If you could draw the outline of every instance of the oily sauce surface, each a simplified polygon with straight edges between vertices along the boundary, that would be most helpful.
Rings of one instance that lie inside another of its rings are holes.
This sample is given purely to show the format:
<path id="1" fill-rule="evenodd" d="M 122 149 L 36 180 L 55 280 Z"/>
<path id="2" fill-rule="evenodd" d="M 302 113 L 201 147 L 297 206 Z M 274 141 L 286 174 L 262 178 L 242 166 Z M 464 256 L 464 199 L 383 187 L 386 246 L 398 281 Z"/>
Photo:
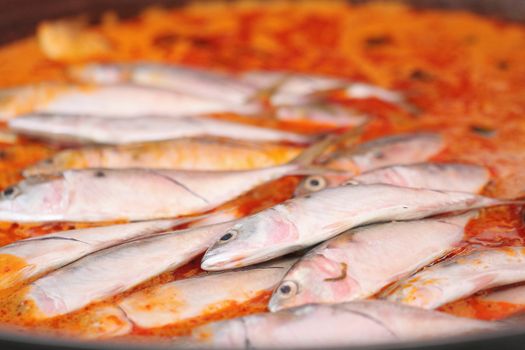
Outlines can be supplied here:
<path id="1" fill-rule="evenodd" d="M 461 12 L 418 11 L 396 4 L 349 6 L 341 2 L 263 3 L 241 1 L 236 4 L 196 4 L 177 9 L 149 8 L 135 19 L 120 21 L 114 13 L 105 14 L 99 26 L 90 30 L 105 38 L 112 49 L 98 53 L 96 57 L 76 57 L 66 60 L 51 60 L 42 53 L 36 38 L 30 38 L 0 48 L 0 88 L 49 80 L 66 81 L 68 63 L 152 61 L 183 64 L 236 72 L 261 69 L 294 71 L 337 76 L 363 81 L 404 92 L 419 111 L 416 115 L 379 101 L 344 101 L 336 94 L 332 98 L 376 117 L 362 137 L 362 141 L 396 133 L 414 131 L 437 131 L 445 137 L 447 148 L 433 160 L 442 162 L 455 161 L 485 165 L 490 171 L 493 179 L 483 194 L 503 198 L 525 197 L 525 63 L 525 26 L 496 21 Z M 502 246 L 525 245 L 524 211 L 515 205 L 484 210 L 479 218 L 469 224 L 465 240 L 470 245 Z M 5 291 L 0 308 L 0 323 L 29 327 L 34 330 L 82 336 L 81 329 L 88 326 L 90 310 L 101 305 L 93 305 L 72 314 L 37 323 L 25 314 L 31 306 L 18 303 L 21 291 Z M 22 169 L 57 152 L 59 147 L 25 139 L 9 140 L 0 129 L 0 187 L 4 188 L 20 180 Z M 134 329 L 132 336 L 167 336 L 185 334 L 194 326 L 210 321 L 265 311 L 268 297 L 266 293 L 243 305 L 231 304 L 185 323 L 154 330 Z M 299 179 L 290 177 L 263 186 L 226 205 L 245 215 L 289 198 Z M 442 310 L 458 315 L 486 319 L 499 319 L 517 311 L 516 307 L 480 301 L 473 297 L 443 307 Z M 0 223 L 0 245 L 55 231 L 89 226 L 94 224 L 32 224 Z M 200 273 L 198 258 L 185 267 L 159 276 L 139 286 L 135 290 Z M 222 115 L 218 117 L 309 133 L 319 131 L 319 127 Z M 100 304 L 110 304 L 133 291 L 128 291 Z"/>

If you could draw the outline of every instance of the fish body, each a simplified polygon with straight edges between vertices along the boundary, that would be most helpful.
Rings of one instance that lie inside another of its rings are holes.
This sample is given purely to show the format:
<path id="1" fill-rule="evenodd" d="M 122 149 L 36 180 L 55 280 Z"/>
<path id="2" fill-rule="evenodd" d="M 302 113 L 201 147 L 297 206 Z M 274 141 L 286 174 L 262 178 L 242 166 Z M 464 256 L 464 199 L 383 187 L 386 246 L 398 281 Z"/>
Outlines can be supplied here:
<path id="1" fill-rule="evenodd" d="M 294 105 L 308 103 L 319 100 L 314 95 L 317 93 L 340 88 L 349 83 L 345 80 L 327 76 L 275 71 L 253 71 L 242 74 L 242 78 L 249 83 L 257 87 L 262 91 L 267 91 L 270 97 L 270 102 L 274 105 L 278 106 L 285 105 Z"/>
<path id="2" fill-rule="evenodd" d="M 34 303 L 37 310 L 35 314 L 37 318 L 47 318 L 71 312 L 81 308 L 93 302 L 102 300 L 129 289 L 163 272 L 174 269 L 188 262 L 206 250 L 220 232 L 231 226 L 231 222 L 212 225 L 171 232 L 156 236 L 132 241 L 94 253 L 51 273 L 32 283 L 26 297 L 26 301 Z"/>
<path id="3" fill-rule="evenodd" d="M 156 234 L 170 229 L 193 220 L 191 217 L 173 220 L 163 220 L 115 225 L 58 232 L 38 237 L 21 240 L 0 248 L 0 257 L 5 268 L 0 275 L 0 289 L 11 287 L 28 279 L 38 276 L 65 265 L 89 254 L 126 241 Z M 11 268 L 6 268 L 11 265 Z"/>
<path id="4" fill-rule="evenodd" d="M 469 213 L 461 216 L 403 222 L 397 222 L 361 227 L 341 234 L 323 243 L 309 252 L 297 262 L 286 275 L 280 285 L 274 292 L 269 304 L 271 311 L 313 303 L 341 303 L 370 297 L 392 282 L 409 275 L 456 249 L 464 234 L 464 227 L 475 214 Z"/>
<path id="5" fill-rule="evenodd" d="M 207 274 L 192 278 L 179 280 L 132 294 L 117 304 L 125 313 L 128 319 L 136 325 L 142 328 L 148 328 L 159 327 L 179 322 L 218 311 L 231 305 L 246 302 L 264 292 L 270 292 L 279 282 L 286 272 L 297 259 L 292 258 L 272 262 L 251 268 L 222 273 Z"/>
<path id="6" fill-rule="evenodd" d="M 120 144 L 148 142 L 194 137 L 212 136 L 253 141 L 266 141 L 275 142 L 286 141 L 303 144 L 311 142 L 312 138 L 307 136 L 289 132 L 210 118 L 193 116 L 175 118 L 160 116 L 146 116 L 131 118 L 97 117 L 85 115 L 50 114 L 30 114 L 9 121 L 9 128 L 18 133 L 50 140 L 86 142 L 115 145 Z"/>
<path id="7" fill-rule="evenodd" d="M 205 99 L 233 105 L 242 105 L 248 103 L 250 99 L 256 95 L 258 90 L 256 86 L 231 74 L 185 66 L 148 63 L 139 63 L 135 64 L 93 64 L 75 67 L 70 71 L 73 77 L 82 82 L 102 84 L 128 83 L 171 90 L 188 95 L 196 96 Z"/>
<path id="8" fill-rule="evenodd" d="M 471 295 L 481 290 L 525 281 L 525 247 L 506 247 L 502 248 L 480 250 L 471 252 L 465 255 L 459 255 L 432 266 L 400 282 L 394 290 L 385 293 L 384 297 L 388 300 L 427 309 L 435 309 L 445 304 Z"/>
<path id="9" fill-rule="evenodd" d="M 72 169 L 97 168 L 140 168 L 163 169 L 207 170 L 211 171 L 224 170 L 247 170 L 281 165 L 291 160 L 300 153 L 302 147 L 283 145 L 245 142 L 229 140 L 197 139 L 180 139 L 158 142 L 111 146 L 96 146 L 63 150 L 47 159 L 27 168 L 23 172 L 24 176 L 46 175 Z"/>
<path id="10" fill-rule="evenodd" d="M 397 165 L 373 170 L 354 176 L 351 174 L 339 174 L 313 175 L 309 176 L 299 184 L 295 192 L 296 195 L 301 195 L 320 190 L 329 187 L 334 187 L 339 186 L 349 181 L 355 184 L 374 184 L 379 183 L 405 187 L 422 188 L 451 191 L 459 191 L 475 193 L 479 193 L 489 180 L 490 176 L 486 168 L 475 165 L 452 163 L 435 164 L 431 163 L 419 163 L 421 164 L 403 165 Z"/>
<path id="11" fill-rule="evenodd" d="M 399 92 L 390 90 L 377 86 L 371 84 L 355 82 L 345 88 L 344 93 L 346 97 L 353 99 L 372 99 L 370 98 L 381 100 L 381 101 L 393 104 L 401 104 L 405 103 L 405 97 Z"/>
<path id="12" fill-rule="evenodd" d="M 198 114 L 213 113 L 230 111 L 230 106 L 219 102 L 206 100 L 197 97 L 159 89 L 154 89 L 131 85 L 112 85 L 102 86 L 45 84 L 15 88 L 4 92 L 0 102 L 0 119 L 7 120 L 22 114 L 33 113 L 64 114 L 95 116 L 110 116 L 114 118 L 130 118 L 151 115 L 170 117 Z"/>
<path id="13" fill-rule="evenodd" d="M 412 164 L 426 161 L 437 154 L 442 151 L 445 145 L 443 139 L 439 134 L 423 132 L 389 136 L 373 140 L 351 148 L 334 153 L 326 162 L 326 166 L 336 169 L 347 171 L 352 171 L 358 174 L 379 168 L 393 165 Z"/>
<path id="14" fill-rule="evenodd" d="M 400 221 L 419 219 L 437 214 L 501 204 L 505 202 L 464 192 L 449 192 L 424 189 L 403 188 L 389 185 L 376 184 L 374 185 L 349 185 L 327 189 L 304 196 L 297 197 L 248 217 L 241 220 L 229 231 L 225 233 L 205 254 L 201 267 L 206 270 L 218 270 L 244 266 L 268 260 L 281 255 L 308 247 L 333 237 L 349 229 L 366 224 L 396 220 Z"/>
<path id="15" fill-rule="evenodd" d="M 457 317 L 434 311 L 425 310 L 374 300 L 329 305 L 315 304 L 273 313 L 264 313 L 226 321 L 212 323 L 193 330 L 192 339 L 201 346 L 220 348 L 325 348 L 351 346 L 358 346 L 405 341 L 418 341 L 493 331 L 501 328 L 500 324 Z"/>
<path id="16" fill-rule="evenodd" d="M 252 189 L 262 183 L 292 174 L 300 169 L 298 165 L 292 164 L 274 167 L 244 171 L 219 171 L 213 172 L 201 171 L 138 169 L 97 169 L 69 170 L 59 174 L 42 177 L 30 177 L 5 190 L 0 201 L 0 220 L 40 222 L 49 221 L 81 221 L 85 222 L 118 220 L 123 219 L 135 221 L 168 218 L 207 211 Z"/>
<path id="17" fill-rule="evenodd" d="M 525 285 L 519 285 L 517 286 L 513 286 L 500 290 L 491 292 L 481 297 L 481 300 L 492 302 L 502 302 L 515 305 L 525 305 Z"/>

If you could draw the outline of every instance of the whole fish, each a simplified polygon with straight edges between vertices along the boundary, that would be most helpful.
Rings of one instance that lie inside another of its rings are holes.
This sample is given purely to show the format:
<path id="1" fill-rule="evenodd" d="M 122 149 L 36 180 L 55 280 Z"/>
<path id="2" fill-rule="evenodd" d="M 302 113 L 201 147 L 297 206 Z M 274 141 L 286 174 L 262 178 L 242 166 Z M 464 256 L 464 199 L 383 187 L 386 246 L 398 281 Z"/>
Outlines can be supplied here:
<path id="1" fill-rule="evenodd" d="M 273 167 L 241 171 L 208 171 L 145 169 L 98 169 L 68 170 L 58 174 L 30 177 L 4 190 L 0 196 L 0 220 L 41 222 L 46 221 L 110 221 L 124 219 L 132 221 L 169 218 L 208 211 L 264 183 L 284 176 L 321 171 L 316 168 L 310 168 L 311 162 L 333 143 L 333 138 L 329 137 L 311 146 L 288 164 Z"/>
<path id="2" fill-rule="evenodd" d="M 463 192 L 451 192 L 409 188 L 379 184 L 373 185 L 349 185 L 327 189 L 304 196 L 294 198 L 241 220 L 223 234 L 204 256 L 201 267 L 206 270 L 220 270 L 244 266 L 264 261 L 317 244 L 352 228 L 367 224 L 395 220 L 409 220 L 418 219 L 442 213 L 499 205 L 507 202 Z"/>
<path id="3" fill-rule="evenodd" d="M 191 221 L 196 218 L 180 218 L 182 219 L 153 221 L 115 225 L 58 232 L 37 237 L 21 240 L 0 248 L 0 259 L 4 268 L 0 271 L 0 289 L 8 288 L 58 268 L 89 254 L 129 240 L 148 236 L 168 230 L 180 225 Z"/>
<path id="4" fill-rule="evenodd" d="M 418 132 L 414 133 L 400 134 L 381 138 L 369 141 L 355 147 L 341 150 L 332 154 L 326 161 L 326 165 L 333 168 L 348 171 L 353 171 L 357 174 L 383 167 L 394 165 L 412 164 L 423 162 L 434 156 L 443 150 L 445 146 L 444 140 L 439 134 L 427 132 Z"/>
<path id="5" fill-rule="evenodd" d="M 179 139 L 179 140 L 112 146 L 96 146 L 63 150 L 49 158 L 25 169 L 23 173 L 25 177 L 51 174 L 71 169 L 100 168 L 141 168 L 164 169 L 208 170 L 245 170 L 268 167 L 284 164 L 292 159 L 300 153 L 301 147 L 264 143 L 253 143 L 231 140 L 197 139 Z"/>
<path id="6" fill-rule="evenodd" d="M 382 301 L 362 301 L 330 305 L 315 304 L 273 313 L 264 313 L 210 324 L 194 329 L 192 335 L 193 341 L 203 347 L 247 349 L 267 348 L 331 348 L 351 346 L 358 346 L 405 341 L 418 341 L 479 333 L 498 330 L 502 328 L 500 324 L 457 317 L 443 313 L 404 306 Z"/>
<path id="7" fill-rule="evenodd" d="M 9 128 L 15 132 L 48 140 L 87 142 L 106 144 L 119 144 L 136 143 L 167 140 L 191 137 L 211 136 L 253 141 L 286 141 L 303 144 L 312 142 L 312 137 L 300 134 L 211 118 L 192 116 L 175 118 L 156 116 L 147 116 L 132 118 L 97 117 L 84 115 L 50 114 L 30 114 L 8 121 Z"/>
<path id="8" fill-rule="evenodd" d="M 236 110 L 226 104 L 160 89 L 154 89 L 130 85 L 87 86 L 81 85 L 69 85 L 45 83 L 41 84 L 19 87 L 0 92 L 0 119 L 7 120 L 22 114 L 33 113 L 66 114 L 97 116 L 109 116 L 113 118 L 136 117 L 147 115 L 174 117 L 197 114 L 224 112 Z M 254 112 L 252 108 L 246 110 Z"/>
<path id="9" fill-rule="evenodd" d="M 234 304 L 248 301 L 263 292 L 270 292 L 279 282 L 297 258 L 289 258 L 250 268 L 230 272 L 209 274 L 187 279 L 179 280 L 132 294 L 117 304 L 132 323 L 142 328 L 153 328 L 184 321 L 196 317 L 219 311 Z"/>
<path id="10" fill-rule="evenodd" d="M 349 181 L 354 184 L 370 184 L 379 183 L 407 187 L 433 189 L 437 190 L 458 191 L 477 193 L 488 183 L 490 176 L 486 168 L 481 166 L 465 164 L 455 163 L 431 164 L 433 163 L 422 163 L 410 165 L 398 165 L 372 170 L 356 176 L 352 174 L 342 174 L 312 175 L 300 183 L 296 189 L 295 194 L 302 195 L 321 190 L 328 187 L 334 187 L 339 186 Z"/>
<path id="11" fill-rule="evenodd" d="M 270 96 L 270 101 L 275 105 L 293 105 L 319 101 L 324 99 L 326 93 L 336 90 L 341 90 L 344 96 L 350 99 L 377 99 L 384 102 L 397 105 L 410 111 L 414 111 L 416 109 L 408 103 L 405 96 L 401 92 L 390 90 L 371 84 L 360 82 L 351 81 L 346 79 L 331 77 L 320 75 L 311 75 L 299 73 L 272 71 L 254 71 L 248 72 L 243 75 L 244 80 L 258 87 Z"/>
<path id="12" fill-rule="evenodd" d="M 384 296 L 388 300 L 427 309 L 435 309 L 445 304 L 471 295 L 481 290 L 514 283 L 525 281 L 525 247 L 506 247 L 504 248 L 490 249 L 474 251 L 465 255 L 459 255 L 428 268 L 400 282 L 393 291 L 386 292 Z"/>
<path id="13" fill-rule="evenodd" d="M 177 65 L 171 65 L 141 62 L 133 64 L 91 64 L 73 67 L 70 71 L 70 75 L 78 81 L 99 84 L 130 83 L 140 85 L 173 90 L 177 92 L 227 104 L 240 105 L 247 103 L 258 93 L 258 88 L 254 85 L 231 74 L 192 67 Z"/>
<path id="14" fill-rule="evenodd" d="M 414 272 L 456 249 L 463 236 L 465 226 L 475 214 L 469 213 L 459 216 L 403 222 L 397 222 L 368 226 L 348 231 L 325 242 L 312 250 L 299 260 L 287 274 L 272 296 L 268 307 L 272 312 L 287 308 L 313 303 L 335 303 L 346 302 L 370 297 L 391 283 Z"/>
<path id="15" fill-rule="evenodd" d="M 183 265 L 205 251 L 218 235 L 232 225 L 233 221 L 177 231 L 124 243 L 89 255 L 47 275 L 29 285 L 29 289 L 25 297 L 26 301 L 32 302 L 36 308 L 35 317 L 42 319 L 64 314 L 77 310 L 93 302 L 102 300 L 127 290 L 141 283 L 166 271 L 171 270 Z"/>

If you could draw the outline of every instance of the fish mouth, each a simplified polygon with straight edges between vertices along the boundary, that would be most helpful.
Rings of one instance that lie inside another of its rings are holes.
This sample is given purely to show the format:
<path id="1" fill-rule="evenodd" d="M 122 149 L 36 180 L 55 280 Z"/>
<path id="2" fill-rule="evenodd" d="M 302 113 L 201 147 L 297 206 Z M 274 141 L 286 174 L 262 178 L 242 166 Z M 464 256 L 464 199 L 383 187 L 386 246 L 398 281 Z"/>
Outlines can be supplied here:
<path id="1" fill-rule="evenodd" d="M 282 306 L 280 302 L 278 297 L 275 296 L 277 295 L 272 295 L 268 303 L 268 308 L 270 312 L 276 312 L 284 309 L 285 307 Z"/>
<path id="2" fill-rule="evenodd" d="M 209 252 L 205 254 L 201 262 L 201 269 L 209 271 L 216 271 L 239 268 L 271 260 L 283 254 L 276 254 L 272 251 L 259 251 L 255 251 L 241 254 L 237 254 L 222 252 L 213 253 Z"/>
<path id="3" fill-rule="evenodd" d="M 232 269 L 244 266 L 246 267 L 245 256 L 232 256 L 225 254 L 217 254 L 209 255 L 205 254 L 201 262 L 201 269 L 209 271 L 218 271 L 228 269 Z"/>

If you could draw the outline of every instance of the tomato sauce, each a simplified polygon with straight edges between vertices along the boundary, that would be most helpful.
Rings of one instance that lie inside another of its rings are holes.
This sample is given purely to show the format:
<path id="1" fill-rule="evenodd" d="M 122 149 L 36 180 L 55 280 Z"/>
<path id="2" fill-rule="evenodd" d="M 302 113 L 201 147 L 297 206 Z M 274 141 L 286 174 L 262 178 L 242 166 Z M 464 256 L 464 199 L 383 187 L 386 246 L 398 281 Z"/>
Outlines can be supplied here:
<path id="1" fill-rule="evenodd" d="M 112 49 L 97 53 L 97 57 L 76 57 L 65 60 L 50 60 L 41 50 L 37 39 L 33 37 L 0 48 L 0 88 L 51 80 L 67 81 L 67 63 L 151 61 L 182 64 L 236 72 L 251 70 L 282 70 L 331 75 L 362 81 L 403 92 L 417 109 L 416 113 L 375 100 L 349 101 L 336 93 L 330 99 L 375 116 L 360 141 L 408 131 L 437 131 L 445 137 L 447 148 L 433 160 L 438 162 L 457 161 L 487 166 L 493 178 L 483 194 L 501 198 L 519 198 L 525 196 L 525 55 L 525 27 L 461 12 L 417 11 L 398 4 L 375 4 L 351 6 L 343 2 L 265 3 L 242 1 L 235 4 L 196 4 L 174 9 L 150 8 L 131 20 L 121 20 L 113 13 L 104 14 L 100 25 L 89 29 L 107 41 Z M 71 314 L 44 321 L 31 319 L 31 305 L 22 305 L 19 299 L 24 290 L 3 292 L 0 307 L 0 322 L 8 325 L 29 327 L 33 330 L 80 336 L 79 330 L 87 325 L 90 311 L 112 303 L 137 290 L 200 273 L 198 258 L 185 267 L 163 274 L 125 293 Z M 524 211 L 518 205 L 487 209 L 467 226 L 466 245 L 502 246 L 525 245 Z M 17 142 L 0 142 L 0 189 L 20 181 L 23 168 L 56 153 L 60 147 L 19 138 Z M 264 311 L 269 295 L 265 293 L 248 303 L 238 305 L 233 303 L 187 323 L 150 330 L 134 327 L 131 337 L 186 335 L 192 327 L 214 320 L 223 319 Z M 299 178 L 289 177 L 262 186 L 224 206 L 245 215 L 290 198 Z M 485 302 L 475 296 L 442 307 L 443 311 L 462 316 L 486 319 L 499 319 L 518 311 L 516 306 Z M 0 223 L 0 245 L 60 230 L 92 226 L 88 224 L 55 223 L 42 225 L 34 224 Z M 217 117 L 308 133 L 328 132 L 333 127 L 248 118 L 230 115 L 218 115 Z"/>

